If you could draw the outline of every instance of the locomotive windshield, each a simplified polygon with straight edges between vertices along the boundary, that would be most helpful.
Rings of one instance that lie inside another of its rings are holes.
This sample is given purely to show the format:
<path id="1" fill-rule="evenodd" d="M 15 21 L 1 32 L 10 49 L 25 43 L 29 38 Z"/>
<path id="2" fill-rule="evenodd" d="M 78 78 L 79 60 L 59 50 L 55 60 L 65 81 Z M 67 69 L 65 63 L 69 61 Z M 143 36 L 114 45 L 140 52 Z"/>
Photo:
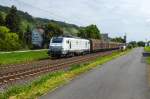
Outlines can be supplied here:
<path id="1" fill-rule="evenodd" d="M 55 37 L 52 39 L 52 43 L 62 43 L 63 39 L 64 38 L 59 38 Z"/>

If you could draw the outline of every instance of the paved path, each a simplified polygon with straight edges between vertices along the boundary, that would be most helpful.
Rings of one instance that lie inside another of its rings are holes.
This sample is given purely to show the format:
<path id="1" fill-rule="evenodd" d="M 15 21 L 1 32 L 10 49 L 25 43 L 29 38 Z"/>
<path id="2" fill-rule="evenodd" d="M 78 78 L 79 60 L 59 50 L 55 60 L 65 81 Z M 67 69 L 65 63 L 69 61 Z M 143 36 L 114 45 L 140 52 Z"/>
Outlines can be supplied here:
<path id="1" fill-rule="evenodd" d="M 126 55 L 116 59 L 103 65 L 101 68 L 99 67 L 87 73 L 82 75 L 73 81 L 71 83 L 60 88 L 59 88 L 53 92 L 48 94 L 41 97 L 39 98 L 44 99 L 150 99 L 150 91 L 147 86 L 146 79 L 146 66 L 144 62 L 142 57 L 142 53 L 143 49 L 141 48 L 136 48 L 138 49 L 134 49 L 133 51 Z"/>

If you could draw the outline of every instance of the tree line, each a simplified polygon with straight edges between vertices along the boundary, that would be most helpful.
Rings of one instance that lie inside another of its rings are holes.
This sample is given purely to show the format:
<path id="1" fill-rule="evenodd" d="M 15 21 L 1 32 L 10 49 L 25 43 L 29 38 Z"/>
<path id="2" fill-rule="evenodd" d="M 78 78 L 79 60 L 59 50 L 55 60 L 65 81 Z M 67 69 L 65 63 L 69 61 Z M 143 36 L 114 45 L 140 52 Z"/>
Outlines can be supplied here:
<path id="1" fill-rule="evenodd" d="M 31 40 L 32 27 L 29 25 L 28 24 L 24 31 L 22 28 L 22 23 L 21 25 L 22 19 L 22 17 L 16 12 L 18 11 L 16 7 L 14 6 L 12 6 L 9 12 L 5 15 L 2 13 L 0 13 L 0 50 L 3 51 L 16 50 L 28 48 L 33 48 Z M 53 36 L 58 36 L 63 35 L 65 34 L 62 27 L 59 25 L 53 22 L 49 22 L 48 24 L 36 24 L 36 26 L 40 26 L 45 31 L 43 36 L 44 40 L 44 45 L 48 46 L 50 38 Z M 86 27 L 79 27 L 78 32 L 76 36 L 78 36 L 84 38 L 92 38 L 99 39 L 101 38 L 100 31 L 97 27 L 96 25 L 90 25 Z"/>
<path id="2" fill-rule="evenodd" d="M 128 47 L 132 48 L 137 47 L 145 47 L 146 42 L 142 41 L 137 41 L 139 42 L 135 41 L 132 41 L 128 43 Z"/>
<path id="3" fill-rule="evenodd" d="M 17 10 L 15 6 L 12 6 L 12 7 L 9 13 L 4 17 L 4 16 L 1 12 L 0 15 L 0 50 L 16 50 L 20 49 L 22 44 L 21 45 L 22 41 L 21 43 L 21 38 L 23 38 L 19 27 L 20 23 L 20 18 L 17 14 Z"/>
<path id="4" fill-rule="evenodd" d="M 7 14 L 0 13 L 0 51 L 8 51 L 12 50 L 27 49 L 25 48 L 29 49 L 33 48 L 31 40 L 32 32 L 33 27 L 24 22 L 24 23 L 26 26 L 26 27 L 22 25 L 23 20 L 22 16 L 19 15 L 18 12 L 17 8 L 14 6 L 12 6 L 10 10 Z M 65 35 L 65 33 L 62 27 L 63 26 L 61 26 L 55 22 L 52 21 L 45 24 L 39 24 L 39 23 L 34 26 L 39 26 L 45 31 L 43 36 L 44 40 L 44 47 L 47 48 L 49 44 L 51 37 L 56 36 Z M 77 27 L 78 31 L 79 32 L 75 35 L 73 36 L 77 36 L 79 37 L 88 39 L 90 38 L 97 39 L 101 39 L 101 33 L 97 26 L 93 24 L 90 25 L 85 27 Z M 120 42 L 122 43 L 126 41 L 120 37 L 116 38 L 114 38 L 110 40 L 116 42 Z M 30 22 L 32 22 L 31 20 Z"/>

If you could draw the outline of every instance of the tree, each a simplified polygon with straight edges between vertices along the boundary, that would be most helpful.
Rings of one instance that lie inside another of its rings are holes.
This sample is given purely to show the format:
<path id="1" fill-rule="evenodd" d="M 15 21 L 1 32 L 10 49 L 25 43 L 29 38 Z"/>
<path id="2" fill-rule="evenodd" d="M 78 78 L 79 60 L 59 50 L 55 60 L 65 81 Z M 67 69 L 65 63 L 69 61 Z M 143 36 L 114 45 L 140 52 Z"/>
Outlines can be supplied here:
<path id="1" fill-rule="evenodd" d="M 14 6 L 12 6 L 10 11 L 9 12 L 6 17 L 6 25 L 12 32 L 16 32 L 19 33 L 20 31 L 20 23 L 21 21 L 19 15 L 17 13 L 17 8 Z"/>
<path id="2" fill-rule="evenodd" d="M 21 46 L 21 44 L 19 42 L 19 36 L 15 33 L 7 33 L 5 39 L 4 38 L 5 46 L 2 48 L 8 51 L 11 50 L 18 50 Z"/>
<path id="3" fill-rule="evenodd" d="M 78 34 L 78 36 L 83 38 L 87 38 L 100 39 L 101 37 L 100 32 L 96 25 L 92 25 L 94 24 L 87 26 L 88 27 L 81 28 Z"/>
<path id="4" fill-rule="evenodd" d="M 5 23 L 5 21 L 3 16 L 1 12 L 0 13 L 0 26 L 3 26 Z"/>
<path id="5" fill-rule="evenodd" d="M 63 35 L 63 31 L 58 24 L 51 22 L 46 26 L 46 31 L 49 35 L 50 36 L 58 36 Z"/>
<path id="6" fill-rule="evenodd" d="M 117 38 L 113 38 L 110 40 L 114 42 L 125 43 L 125 40 L 124 39 L 120 37 L 115 37 Z"/>
<path id="7" fill-rule="evenodd" d="M 5 35 L 10 31 L 7 27 L 3 26 L 0 26 L 0 39 L 6 38 L 5 37 Z"/>
<path id="8" fill-rule="evenodd" d="M 130 46 L 135 47 L 137 46 L 137 42 L 135 41 L 131 41 L 131 43 L 130 41 L 128 45 L 132 45 Z"/>
<path id="9" fill-rule="evenodd" d="M 82 28 L 79 29 L 79 31 L 78 36 L 84 38 L 90 38 L 87 36 L 86 29 L 82 27 Z"/>
<path id="10" fill-rule="evenodd" d="M 26 30 L 26 31 L 24 35 L 25 41 L 26 44 L 30 45 L 31 43 L 31 28 L 28 24 Z"/>
<path id="11" fill-rule="evenodd" d="M 44 40 L 46 41 L 44 41 L 47 45 L 49 42 L 50 38 L 54 36 L 58 36 L 63 35 L 63 31 L 59 25 L 53 22 L 50 22 L 50 23 L 46 25 L 45 29 Z"/>
<path id="12" fill-rule="evenodd" d="M 137 42 L 137 45 L 140 47 L 144 47 L 145 46 L 145 42 L 141 41 Z"/>
<path id="13" fill-rule="evenodd" d="M 4 39 L 6 34 L 10 31 L 7 27 L 3 26 L 0 26 L 0 50 L 2 50 L 4 45 L 5 45 Z"/>
<path id="14" fill-rule="evenodd" d="M 2 50 L 6 51 L 7 49 L 7 51 L 12 50 L 16 50 L 20 48 L 21 47 L 19 39 L 19 36 L 15 33 L 10 33 L 10 31 L 7 27 L 3 26 L 0 26 L 0 50 Z"/>

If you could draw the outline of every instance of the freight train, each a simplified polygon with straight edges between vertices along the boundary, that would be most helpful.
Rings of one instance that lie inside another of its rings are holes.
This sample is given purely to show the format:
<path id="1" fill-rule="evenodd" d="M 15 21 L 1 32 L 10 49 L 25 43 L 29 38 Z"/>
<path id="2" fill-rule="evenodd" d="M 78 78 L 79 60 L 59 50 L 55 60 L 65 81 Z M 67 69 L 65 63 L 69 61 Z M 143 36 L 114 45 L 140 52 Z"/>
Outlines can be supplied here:
<path id="1" fill-rule="evenodd" d="M 97 39 L 84 39 L 76 37 L 63 37 L 59 36 L 61 37 L 52 37 L 52 39 L 50 41 L 49 47 L 48 54 L 53 57 L 70 56 L 85 54 L 96 52 L 107 50 L 123 49 L 125 48 L 125 44 L 121 43 L 112 42 L 108 42 Z"/>

